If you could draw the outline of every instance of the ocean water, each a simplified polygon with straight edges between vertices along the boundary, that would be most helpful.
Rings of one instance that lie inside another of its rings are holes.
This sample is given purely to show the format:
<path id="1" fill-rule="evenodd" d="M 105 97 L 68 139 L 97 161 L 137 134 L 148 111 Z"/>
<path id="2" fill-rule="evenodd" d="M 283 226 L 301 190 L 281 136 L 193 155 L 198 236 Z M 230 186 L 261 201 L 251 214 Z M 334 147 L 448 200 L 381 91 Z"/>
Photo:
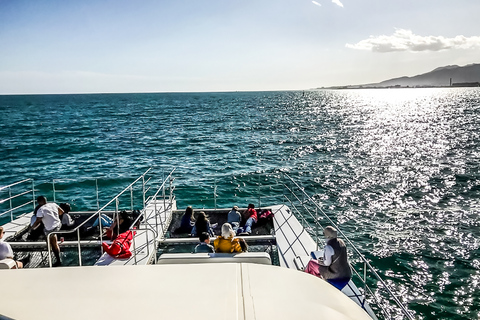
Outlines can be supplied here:
<path id="1" fill-rule="evenodd" d="M 89 178 L 101 178 L 102 198 L 114 195 L 149 167 L 170 169 L 176 167 L 178 207 L 189 205 L 211 206 L 212 184 L 217 186 L 218 206 L 242 205 L 255 199 L 255 191 L 247 191 L 254 181 L 261 181 L 268 186 L 274 178 L 284 172 L 301 181 L 309 193 L 317 196 L 326 212 L 338 222 L 343 232 L 347 234 L 419 319 L 477 319 L 480 311 L 480 254 L 479 249 L 480 169 L 480 89 L 415 89 L 283 92 L 185 93 L 55 95 L 0 96 L 0 186 L 32 177 L 41 193 L 53 179 L 65 179 L 63 187 L 74 188 L 73 193 L 64 196 L 76 210 L 96 209 L 95 198 L 86 196 L 94 187 Z"/>

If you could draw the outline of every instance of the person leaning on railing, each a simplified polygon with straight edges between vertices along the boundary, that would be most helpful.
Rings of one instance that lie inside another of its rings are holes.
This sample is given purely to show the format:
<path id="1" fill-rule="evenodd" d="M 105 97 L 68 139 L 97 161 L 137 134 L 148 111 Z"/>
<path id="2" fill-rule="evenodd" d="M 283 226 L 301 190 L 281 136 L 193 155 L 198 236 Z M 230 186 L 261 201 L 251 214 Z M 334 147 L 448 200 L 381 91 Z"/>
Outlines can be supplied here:
<path id="1" fill-rule="evenodd" d="M 36 214 L 36 218 L 35 222 L 31 227 L 34 231 L 43 221 L 44 228 L 44 232 L 45 236 L 49 237 L 51 246 L 53 251 L 56 258 L 55 266 L 61 266 L 60 252 L 60 248 L 58 244 L 56 234 L 50 234 L 53 232 L 59 231 L 62 225 L 61 222 L 60 217 L 63 213 L 63 210 L 55 203 L 51 202 L 47 203 L 47 199 L 43 196 L 40 196 L 36 199 L 39 206 L 38 210 Z"/>

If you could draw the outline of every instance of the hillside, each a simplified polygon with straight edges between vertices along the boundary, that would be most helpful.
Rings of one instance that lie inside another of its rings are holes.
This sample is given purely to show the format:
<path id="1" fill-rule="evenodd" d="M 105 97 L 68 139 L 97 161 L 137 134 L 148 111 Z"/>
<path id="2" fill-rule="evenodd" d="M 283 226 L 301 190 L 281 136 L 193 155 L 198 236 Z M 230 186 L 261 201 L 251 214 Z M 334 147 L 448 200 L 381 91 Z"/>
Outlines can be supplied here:
<path id="1" fill-rule="evenodd" d="M 344 88 L 373 88 L 396 87 L 447 87 L 451 85 L 450 81 L 452 82 L 452 86 L 480 86 L 480 64 L 469 64 L 471 65 L 461 66 L 454 65 L 437 68 L 427 73 L 410 77 L 406 76 L 387 80 L 378 83 L 358 85 L 354 85 L 343 87 Z"/>

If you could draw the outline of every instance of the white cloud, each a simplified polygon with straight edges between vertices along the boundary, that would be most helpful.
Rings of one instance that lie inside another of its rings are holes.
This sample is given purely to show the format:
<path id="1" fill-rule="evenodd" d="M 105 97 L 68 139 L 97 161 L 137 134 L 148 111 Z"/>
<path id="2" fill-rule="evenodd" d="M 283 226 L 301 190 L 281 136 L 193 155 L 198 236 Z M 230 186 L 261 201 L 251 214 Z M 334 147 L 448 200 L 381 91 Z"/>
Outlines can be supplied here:
<path id="1" fill-rule="evenodd" d="M 372 36 L 355 44 L 346 44 L 347 48 L 362 50 L 370 50 L 376 52 L 409 51 L 413 51 L 417 52 L 422 51 L 437 51 L 451 49 L 466 49 L 480 47 L 480 36 L 467 37 L 460 35 L 453 38 L 446 38 L 442 36 L 424 36 L 416 35 L 410 30 L 400 29 L 396 29 L 395 33 L 390 36 L 383 35 L 374 37 Z"/>
<path id="2" fill-rule="evenodd" d="M 345 7 L 344 6 L 341 2 L 340 0 L 332 0 L 333 3 L 341 7 Z"/>
<path id="3" fill-rule="evenodd" d="M 321 4 L 316 1 L 312 1 L 312 3 L 318 6 L 321 6 Z"/>

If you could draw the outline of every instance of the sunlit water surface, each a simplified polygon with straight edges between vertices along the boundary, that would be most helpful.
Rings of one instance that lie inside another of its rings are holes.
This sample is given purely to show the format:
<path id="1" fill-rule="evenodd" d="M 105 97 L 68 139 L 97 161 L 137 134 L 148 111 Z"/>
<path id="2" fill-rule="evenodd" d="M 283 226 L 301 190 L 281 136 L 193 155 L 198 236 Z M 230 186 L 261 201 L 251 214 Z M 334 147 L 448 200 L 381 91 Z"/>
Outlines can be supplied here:
<path id="1" fill-rule="evenodd" d="M 227 93 L 0 96 L 0 151 L 0 186 L 25 178 L 34 178 L 39 185 L 57 178 L 86 179 L 90 177 L 103 177 L 102 186 L 108 188 L 105 196 L 114 195 L 150 166 L 177 167 L 179 207 L 192 203 L 180 199 L 204 194 L 194 188 L 215 176 L 219 194 L 219 205 L 244 204 L 239 196 L 246 185 L 244 181 L 258 173 L 274 176 L 285 171 L 304 183 L 308 192 L 321 198 L 324 210 L 337 220 L 343 229 L 420 319 L 477 319 L 480 306 L 479 200 L 480 190 L 480 89 L 399 89 L 384 90 Z M 68 198 L 76 210 L 90 209 L 96 205 L 93 199 L 82 197 L 94 186 L 86 184 Z"/>

